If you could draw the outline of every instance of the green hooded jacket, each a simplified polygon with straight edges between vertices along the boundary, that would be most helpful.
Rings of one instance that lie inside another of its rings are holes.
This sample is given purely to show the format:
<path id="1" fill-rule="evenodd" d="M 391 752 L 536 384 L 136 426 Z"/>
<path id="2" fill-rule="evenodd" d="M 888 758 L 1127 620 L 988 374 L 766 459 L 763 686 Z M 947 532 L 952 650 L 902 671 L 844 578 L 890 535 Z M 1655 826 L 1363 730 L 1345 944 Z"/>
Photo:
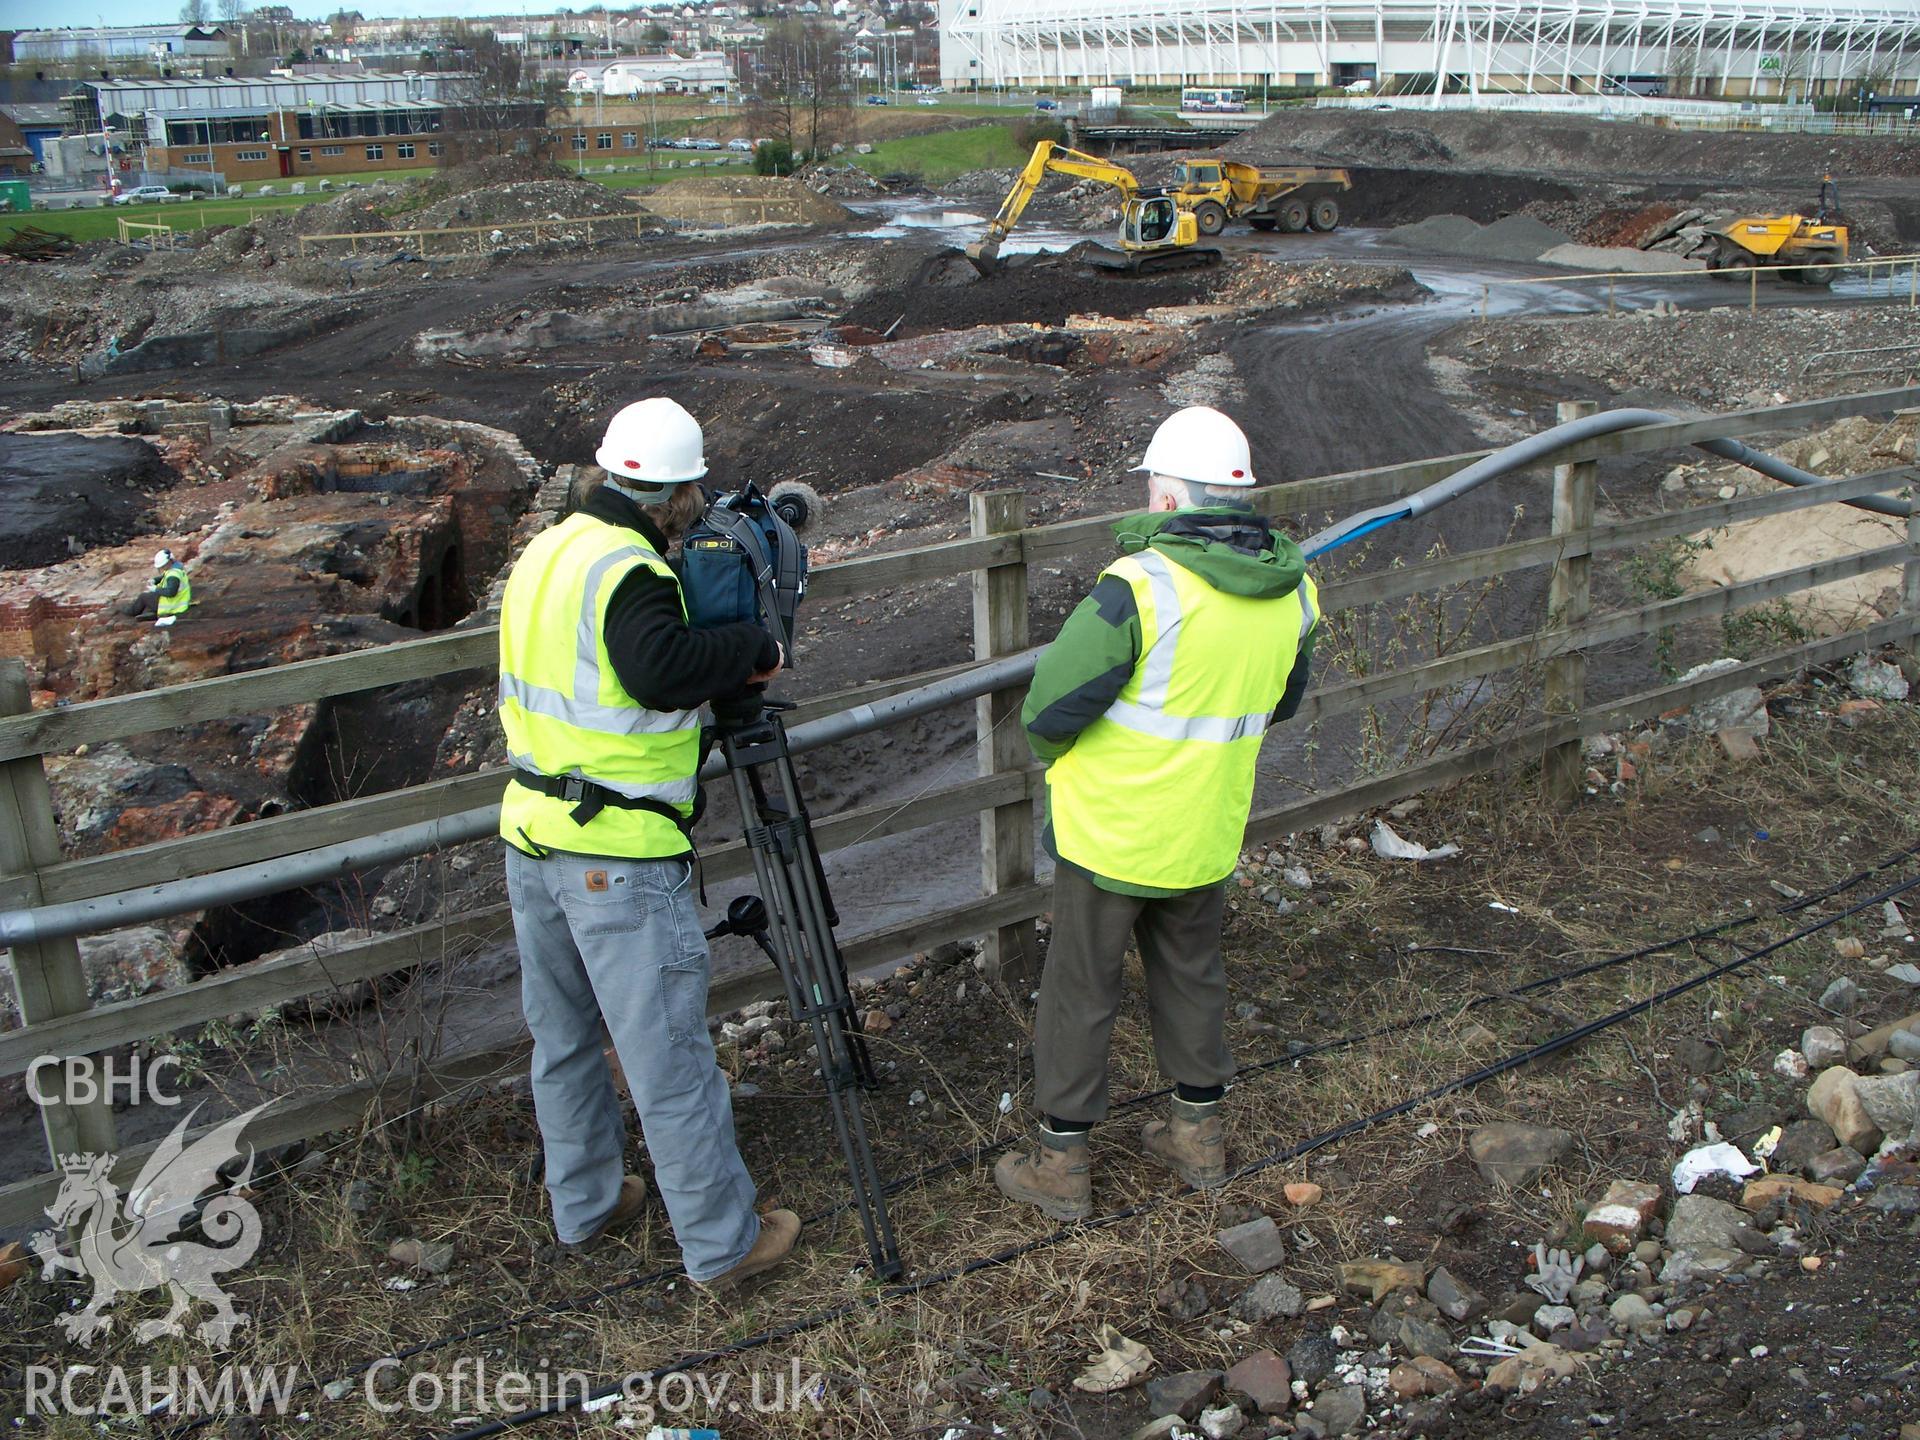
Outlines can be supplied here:
<path id="1" fill-rule="evenodd" d="M 1035 757 L 1049 764 L 1070 749 L 1081 732 L 1104 714 L 1131 678 L 1141 658 L 1142 628 L 1131 586 L 1116 576 L 1102 576 L 1039 658 L 1021 716 Z M 1248 508 L 1228 505 L 1133 516 L 1116 525 L 1115 534 L 1123 554 L 1151 547 L 1218 590 L 1241 596 L 1280 599 L 1294 592 L 1305 575 L 1305 562 L 1297 545 Z M 1271 721 L 1291 719 L 1304 697 L 1318 626 L 1318 621 L 1303 642 Z M 1174 892 L 1120 882 L 1088 872 L 1096 886 L 1118 893 L 1160 898 Z M 1045 841 L 1058 861 L 1049 821 Z"/>

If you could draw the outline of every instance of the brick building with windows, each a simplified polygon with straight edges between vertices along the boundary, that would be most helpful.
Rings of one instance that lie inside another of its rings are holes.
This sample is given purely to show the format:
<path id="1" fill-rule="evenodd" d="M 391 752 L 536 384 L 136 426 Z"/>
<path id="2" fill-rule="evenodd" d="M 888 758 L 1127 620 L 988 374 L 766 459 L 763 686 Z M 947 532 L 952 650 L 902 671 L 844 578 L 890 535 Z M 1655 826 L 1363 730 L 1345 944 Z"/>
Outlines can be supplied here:
<path id="1" fill-rule="evenodd" d="M 158 171 L 202 169 L 225 176 L 230 183 L 296 179 L 371 170 L 417 168 L 439 163 L 448 149 L 478 129 L 542 130 L 546 108 L 537 102 L 488 105 L 483 121 L 450 92 L 462 76 L 365 73 L 350 75 L 303 75 L 215 81 L 89 81 L 71 99 L 77 123 L 127 133 L 132 144 L 144 144 L 146 168 Z"/>

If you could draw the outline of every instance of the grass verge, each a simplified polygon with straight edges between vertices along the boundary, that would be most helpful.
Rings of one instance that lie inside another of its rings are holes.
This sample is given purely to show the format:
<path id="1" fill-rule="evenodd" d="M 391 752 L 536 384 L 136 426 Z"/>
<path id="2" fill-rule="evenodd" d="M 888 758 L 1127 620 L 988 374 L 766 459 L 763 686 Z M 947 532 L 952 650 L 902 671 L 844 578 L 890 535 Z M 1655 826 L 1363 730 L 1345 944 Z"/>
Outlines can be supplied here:
<path id="1" fill-rule="evenodd" d="M 929 184 L 940 184 L 968 171 L 1019 166 L 1027 157 L 1015 140 L 1013 125 L 986 125 L 957 130 L 880 142 L 871 154 L 847 156 L 854 163 L 877 175 L 902 172 L 916 175 Z"/>

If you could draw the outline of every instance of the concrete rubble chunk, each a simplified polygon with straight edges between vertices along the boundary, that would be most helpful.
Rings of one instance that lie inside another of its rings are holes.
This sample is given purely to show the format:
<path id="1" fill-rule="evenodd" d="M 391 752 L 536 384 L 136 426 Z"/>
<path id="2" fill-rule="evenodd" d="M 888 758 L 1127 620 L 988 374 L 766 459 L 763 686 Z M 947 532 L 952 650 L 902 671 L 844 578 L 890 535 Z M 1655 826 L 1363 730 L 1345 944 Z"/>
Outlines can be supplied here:
<path id="1" fill-rule="evenodd" d="M 1233 1317 L 1249 1324 L 1262 1324 L 1281 1317 L 1290 1318 L 1300 1315 L 1304 1307 L 1304 1298 L 1301 1291 L 1278 1275 L 1268 1274 L 1259 1278 L 1233 1301 L 1230 1311 Z"/>
<path id="2" fill-rule="evenodd" d="M 1573 1146 L 1574 1136 L 1565 1130 L 1513 1122 L 1499 1122 L 1480 1127 L 1469 1138 L 1469 1153 L 1485 1179 L 1518 1187 L 1529 1184 L 1562 1158 Z"/>
<path id="3" fill-rule="evenodd" d="M 1287 1361 L 1272 1350 L 1262 1350 L 1245 1357 L 1226 1371 L 1223 1383 L 1227 1392 L 1246 1397 L 1256 1412 L 1265 1415 L 1284 1414 L 1292 1402 L 1292 1371 Z"/>
<path id="4" fill-rule="evenodd" d="M 1807 1176 L 1817 1184 L 1842 1186 L 1850 1184 L 1864 1172 L 1868 1163 L 1865 1156 L 1850 1147 L 1838 1146 L 1813 1157 L 1806 1167 Z"/>
<path id="5" fill-rule="evenodd" d="M 1615 1329 L 1624 1332 L 1642 1333 L 1657 1333 L 1663 1324 L 1661 1318 L 1654 1313 L 1648 1301 L 1639 1295 L 1631 1292 L 1618 1297 L 1608 1308 L 1608 1317 Z"/>
<path id="6" fill-rule="evenodd" d="M 1768 1161 L 1773 1170 L 1783 1173 L 1802 1173 L 1815 1156 L 1833 1148 L 1837 1142 L 1830 1128 L 1821 1121 L 1809 1118 L 1796 1120 L 1786 1125 Z"/>
<path id="7" fill-rule="evenodd" d="M 1199 1425 L 1202 1433 L 1209 1440 L 1229 1440 L 1243 1429 L 1246 1423 L 1246 1418 L 1236 1403 L 1202 1410 L 1199 1419 Z"/>
<path id="8" fill-rule="evenodd" d="M 1358 1431 L 1366 1419 L 1366 1401 L 1364 1388 L 1357 1385 L 1342 1385 L 1322 1392 L 1314 1401 L 1311 1408 L 1311 1414 L 1326 1436 L 1344 1436 Z"/>
<path id="9" fill-rule="evenodd" d="M 1802 1035 L 1800 1048 L 1809 1066 L 1817 1072 L 1845 1062 L 1847 1054 L 1847 1039 L 1835 1028 L 1824 1025 L 1816 1025 L 1808 1028 Z"/>
<path id="10" fill-rule="evenodd" d="M 1904 1144 L 1920 1138 L 1920 1070 L 1859 1078 L 1853 1086 L 1853 1092 L 1867 1118 L 1887 1139 Z"/>
<path id="11" fill-rule="evenodd" d="M 1657 1211 L 1663 1195 L 1662 1187 L 1641 1181 L 1616 1179 L 1589 1210 L 1583 1222 L 1582 1233 L 1589 1240 L 1604 1246 L 1611 1254 L 1624 1255 L 1644 1236 L 1646 1227 Z"/>
<path id="12" fill-rule="evenodd" d="M 1458 1279 L 1443 1266 L 1436 1268 L 1427 1284 L 1427 1296 L 1444 1316 L 1456 1322 L 1470 1322 L 1485 1314 L 1488 1308 L 1488 1299 L 1470 1285 Z"/>
<path id="13" fill-rule="evenodd" d="M 1724 1274 L 1744 1268 L 1748 1257 L 1738 1241 L 1740 1233 L 1749 1228 L 1747 1216 L 1738 1206 L 1699 1193 L 1677 1197 L 1667 1223 L 1665 1240 L 1673 1254 L 1667 1269 L 1714 1275 Z"/>
<path id="14" fill-rule="evenodd" d="M 1889 1037 L 1888 1048 L 1889 1054 L 1898 1059 L 1911 1063 L 1920 1060 L 1920 1032 L 1908 1029 L 1901 1029 L 1896 1031 Z"/>
<path id="15" fill-rule="evenodd" d="M 1861 997 L 1858 985 L 1850 977 L 1842 976 L 1834 979 L 1823 991 L 1817 1002 L 1822 1009 L 1834 1014 L 1850 1015 L 1859 1008 Z"/>
<path id="16" fill-rule="evenodd" d="M 1865 698 L 1886 701 L 1904 701 L 1909 695 L 1909 682 L 1898 667 L 1865 655 L 1855 656 L 1848 669 L 1848 683 L 1856 693 Z"/>
<path id="17" fill-rule="evenodd" d="M 1216 1241 L 1248 1274 L 1260 1274 L 1275 1268 L 1285 1261 L 1286 1255 L 1285 1245 L 1277 1226 L 1270 1216 L 1262 1216 L 1254 1220 L 1217 1232 Z"/>
<path id="18" fill-rule="evenodd" d="M 1157 1415 L 1177 1415 L 1188 1421 L 1194 1421 L 1201 1411 L 1219 1396 L 1224 1380 L 1223 1372 L 1216 1370 L 1198 1370 L 1178 1373 L 1149 1380 L 1144 1387 L 1145 1398 L 1150 1411 Z"/>
<path id="19" fill-rule="evenodd" d="M 1806 1102 L 1809 1113 L 1827 1124 L 1841 1144 L 1865 1155 L 1877 1150 L 1883 1133 L 1867 1113 L 1857 1092 L 1861 1077 L 1847 1067 L 1836 1066 L 1820 1073 L 1809 1090 Z"/>
<path id="20" fill-rule="evenodd" d="M 1837 1187 L 1810 1182 L 1797 1176 L 1773 1175 L 1749 1182 L 1743 1190 L 1741 1204 L 1748 1211 L 1757 1211 L 1773 1203 L 1808 1205 L 1816 1209 L 1826 1209 L 1839 1200 L 1844 1192 Z"/>

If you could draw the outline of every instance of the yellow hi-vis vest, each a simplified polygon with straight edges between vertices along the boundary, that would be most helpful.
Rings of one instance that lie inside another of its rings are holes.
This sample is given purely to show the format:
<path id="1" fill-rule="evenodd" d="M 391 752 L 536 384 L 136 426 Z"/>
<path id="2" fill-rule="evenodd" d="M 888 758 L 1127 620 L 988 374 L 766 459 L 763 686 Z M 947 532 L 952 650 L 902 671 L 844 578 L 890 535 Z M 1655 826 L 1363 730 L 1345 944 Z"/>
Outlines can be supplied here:
<path id="1" fill-rule="evenodd" d="M 159 595 L 157 602 L 157 617 L 162 618 L 184 614 L 190 608 L 192 596 L 190 579 L 184 566 L 176 563 L 163 570 L 161 580 L 173 575 L 178 578 L 179 588 L 173 596 Z"/>
<path id="2" fill-rule="evenodd" d="M 678 582 L 663 557 L 634 532 L 577 513 L 534 538 L 510 573 L 501 608 L 498 707 L 511 764 L 548 777 L 581 777 L 626 797 L 659 800 L 690 816 L 696 793 L 702 711 L 651 711 L 626 693 L 611 663 L 602 634 L 609 601 L 625 577 L 641 567 Z M 660 859 L 689 851 L 683 832 L 664 814 L 609 805 L 583 825 L 571 818 L 576 804 L 509 781 L 502 803 L 501 837 L 525 851 L 531 844 L 581 854 Z"/>
<path id="3" fill-rule="evenodd" d="M 1316 589 L 1309 578 L 1284 598 L 1253 598 L 1218 591 L 1160 551 L 1150 548 L 1118 560 L 1105 571 L 1131 586 L 1142 628 L 1141 654 L 1132 676 L 1106 712 L 1086 728 L 1046 772 L 1055 853 L 1077 867 L 1115 881 L 1173 891 L 1207 887 L 1228 878 L 1236 863 L 1250 811 L 1259 748 L 1301 646 L 1317 619 Z"/>

